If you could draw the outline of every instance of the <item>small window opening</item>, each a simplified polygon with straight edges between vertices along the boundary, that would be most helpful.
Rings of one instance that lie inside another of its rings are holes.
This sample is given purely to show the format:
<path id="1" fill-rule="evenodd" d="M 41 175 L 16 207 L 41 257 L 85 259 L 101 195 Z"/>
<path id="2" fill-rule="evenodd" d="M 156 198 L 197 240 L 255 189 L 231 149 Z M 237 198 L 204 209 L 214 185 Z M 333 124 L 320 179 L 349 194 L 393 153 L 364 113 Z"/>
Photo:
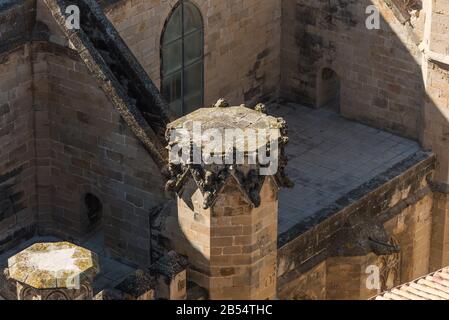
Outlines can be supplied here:
<path id="1" fill-rule="evenodd" d="M 94 195 L 88 192 L 85 196 L 85 205 L 87 210 L 87 214 L 89 221 L 91 225 L 95 224 L 101 220 L 102 214 L 103 206 L 99 198 Z"/>

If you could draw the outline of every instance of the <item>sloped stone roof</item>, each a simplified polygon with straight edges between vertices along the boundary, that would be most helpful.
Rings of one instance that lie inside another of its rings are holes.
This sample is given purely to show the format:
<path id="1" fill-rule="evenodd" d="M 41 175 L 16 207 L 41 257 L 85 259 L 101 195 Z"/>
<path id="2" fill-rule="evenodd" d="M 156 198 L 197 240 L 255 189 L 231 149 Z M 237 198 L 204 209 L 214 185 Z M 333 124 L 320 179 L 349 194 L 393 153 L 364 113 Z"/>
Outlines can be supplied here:
<path id="1" fill-rule="evenodd" d="M 162 98 L 158 90 L 110 21 L 105 15 L 101 6 L 95 0 L 44 0 L 57 23 L 69 41 L 71 46 L 78 54 L 92 74 L 97 80 L 101 88 L 120 114 L 128 126 L 144 146 L 161 169 L 165 167 L 166 151 L 164 147 L 166 126 L 171 120 L 167 104 Z M 77 5 L 83 19 L 79 30 L 67 28 L 65 10 L 68 5 Z"/>
<path id="2" fill-rule="evenodd" d="M 373 300 L 449 300 L 449 267 L 447 267 L 438 271 L 425 276 L 409 283 L 407 283 L 383 293 L 373 298 Z"/>

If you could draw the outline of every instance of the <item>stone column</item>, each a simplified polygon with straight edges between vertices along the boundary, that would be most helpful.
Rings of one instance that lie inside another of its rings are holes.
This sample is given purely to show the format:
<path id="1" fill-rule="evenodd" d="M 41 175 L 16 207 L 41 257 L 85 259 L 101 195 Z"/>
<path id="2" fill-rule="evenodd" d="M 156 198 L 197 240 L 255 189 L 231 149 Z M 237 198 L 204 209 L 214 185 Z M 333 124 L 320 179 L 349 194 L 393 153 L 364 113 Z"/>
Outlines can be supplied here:
<path id="1" fill-rule="evenodd" d="M 91 300 L 93 296 L 92 291 L 92 280 L 99 272 L 98 258 L 95 254 L 88 250 L 67 242 L 62 242 L 58 243 L 38 243 L 33 245 L 8 259 L 9 278 L 17 283 L 17 300 Z"/>
<path id="2" fill-rule="evenodd" d="M 243 106 L 231 107 L 221 99 L 213 107 L 200 109 L 168 125 L 167 137 L 171 154 L 170 170 L 172 177 L 167 184 L 167 189 L 176 192 L 178 200 L 178 223 L 183 237 L 175 242 L 176 251 L 187 256 L 189 261 L 188 279 L 207 289 L 210 299 L 272 299 L 276 297 L 277 241 L 278 207 L 278 191 L 281 186 L 290 186 L 290 182 L 284 175 L 285 159 L 283 149 L 287 142 L 285 122 L 281 119 L 267 116 L 263 105 L 258 105 L 255 110 Z M 261 158 L 267 145 L 271 147 L 269 156 L 280 162 L 273 165 L 272 170 L 263 170 L 267 163 Z M 177 165 L 174 154 L 180 147 L 184 147 L 184 161 Z M 218 139 L 215 144 L 207 137 L 213 133 L 222 135 L 223 140 L 227 136 L 231 144 Z M 257 146 L 247 141 L 260 134 Z M 235 132 L 234 143 L 228 137 Z M 278 155 L 276 155 L 276 143 L 278 147 Z M 206 158 L 210 154 L 214 160 Z M 238 160 L 241 155 L 245 161 Z"/>
<path id="3" fill-rule="evenodd" d="M 449 138 L 449 42 L 448 25 L 449 3 L 445 1 L 428 0 L 423 2 L 426 19 L 426 26 L 424 34 L 424 40 L 421 46 L 423 53 L 423 71 L 426 88 L 426 95 L 423 116 L 423 122 L 421 139 L 424 147 L 432 150 L 437 156 L 438 164 L 432 184 L 433 190 L 435 195 L 432 222 L 432 239 L 431 244 L 430 271 L 434 271 L 449 265 Z"/>

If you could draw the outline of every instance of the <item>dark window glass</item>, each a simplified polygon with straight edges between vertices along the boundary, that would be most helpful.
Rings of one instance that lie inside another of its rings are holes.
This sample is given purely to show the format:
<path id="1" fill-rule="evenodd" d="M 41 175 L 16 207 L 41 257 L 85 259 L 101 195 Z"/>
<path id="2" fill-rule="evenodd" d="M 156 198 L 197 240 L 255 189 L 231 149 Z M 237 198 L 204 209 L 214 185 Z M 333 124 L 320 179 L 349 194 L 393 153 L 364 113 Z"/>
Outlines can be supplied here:
<path id="1" fill-rule="evenodd" d="M 203 29 L 203 24 L 201 14 L 196 6 L 189 2 L 185 1 L 184 2 L 184 28 L 185 33 L 188 33 L 194 30 L 198 30 Z"/>
<path id="2" fill-rule="evenodd" d="M 198 83 L 202 83 L 202 61 L 200 61 L 190 66 L 185 69 L 184 95 L 185 105 L 185 112 L 190 113 L 198 108 L 202 107 L 202 91 Z"/>
<path id="3" fill-rule="evenodd" d="M 165 44 L 175 40 L 181 38 L 182 34 L 182 21 L 181 10 L 175 10 L 168 21 L 164 32 L 164 36 L 163 43 Z"/>
<path id="4" fill-rule="evenodd" d="M 182 90 L 181 71 L 172 74 L 171 75 L 164 78 L 163 83 L 162 90 L 164 94 L 164 98 L 168 101 L 172 101 L 181 99 L 182 97 Z"/>
<path id="5" fill-rule="evenodd" d="M 186 68 L 184 72 L 184 95 L 187 96 L 192 94 L 193 93 L 197 94 L 195 93 L 202 92 L 197 84 L 202 82 L 202 64 L 200 60 L 199 62 L 198 62 L 187 67 Z"/>
<path id="6" fill-rule="evenodd" d="M 162 50 L 163 50 L 164 63 L 163 64 L 163 74 L 165 75 L 173 73 L 174 71 L 178 71 L 182 69 L 182 42 L 183 41 L 179 40 L 164 46 Z"/>
<path id="7" fill-rule="evenodd" d="M 198 108 L 203 106 L 204 86 L 204 63 L 203 59 L 204 53 L 204 39 L 203 22 L 201 14 L 198 8 L 188 1 L 182 0 L 171 14 L 166 24 L 165 30 L 162 36 L 162 47 L 161 76 L 162 80 L 161 89 L 163 95 L 170 105 L 172 112 L 179 116 L 186 114 L 193 111 Z"/>
<path id="8" fill-rule="evenodd" d="M 188 65 L 199 60 L 202 60 L 203 52 L 203 35 L 202 30 L 199 30 L 186 36 L 185 37 L 184 56 L 184 65 Z"/>

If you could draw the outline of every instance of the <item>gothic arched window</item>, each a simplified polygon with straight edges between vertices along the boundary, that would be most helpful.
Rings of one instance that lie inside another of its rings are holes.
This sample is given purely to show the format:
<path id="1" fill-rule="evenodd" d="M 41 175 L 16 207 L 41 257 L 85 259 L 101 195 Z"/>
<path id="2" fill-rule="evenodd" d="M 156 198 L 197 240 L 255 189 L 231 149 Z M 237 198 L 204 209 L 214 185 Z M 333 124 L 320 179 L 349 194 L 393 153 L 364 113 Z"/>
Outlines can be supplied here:
<path id="1" fill-rule="evenodd" d="M 169 104 L 171 109 L 174 114 L 180 116 L 191 112 L 198 108 L 203 106 L 204 86 L 203 72 L 204 40 L 203 21 L 201 13 L 197 7 L 189 1 L 181 0 L 173 10 L 165 25 L 161 40 L 161 90 L 162 94 Z"/>

